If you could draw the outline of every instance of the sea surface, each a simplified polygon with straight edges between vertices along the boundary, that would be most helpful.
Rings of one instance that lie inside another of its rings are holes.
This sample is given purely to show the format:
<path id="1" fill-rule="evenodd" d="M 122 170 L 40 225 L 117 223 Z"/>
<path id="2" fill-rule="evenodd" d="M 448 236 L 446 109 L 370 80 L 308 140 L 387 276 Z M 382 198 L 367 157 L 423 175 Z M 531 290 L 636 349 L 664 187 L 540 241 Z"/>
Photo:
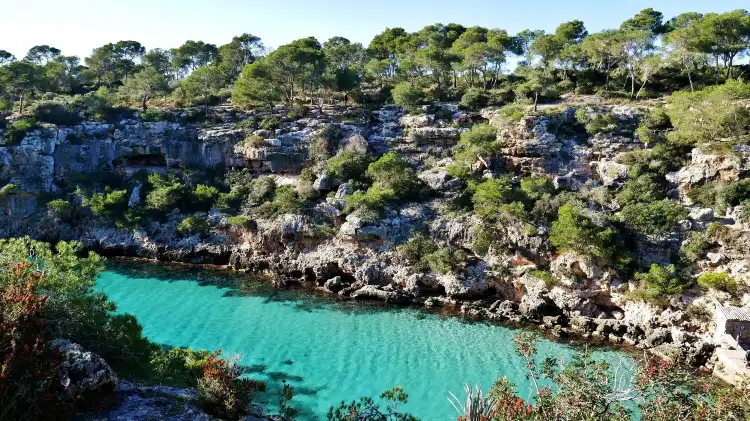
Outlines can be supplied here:
<path id="1" fill-rule="evenodd" d="M 242 355 L 241 363 L 249 368 L 249 377 L 268 382 L 269 393 L 257 397 L 256 401 L 273 409 L 278 402 L 278 389 L 284 379 L 296 389 L 292 404 L 300 410 L 299 421 L 323 420 L 330 406 L 365 396 L 376 397 L 385 390 L 401 385 L 409 395 L 409 403 L 402 408 L 426 421 L 456 420 L 457 414 L 447 399 L 449 391 L 464 397 L 464 385 L 481 386 L 486 392 L 497 378 L 508 377 L 523 397 L 529 396 L 531 389 L 522 360 L 514 350 L 513 337 L 517 330 L 490 324 L 470 321 L 420 309 L 347 302 L 304 291 L 278 291 L 264 282 L 228 272 L 144 263 L 115 263 L 99 277 L 96 288 L 106 293 L 117 304 L 119 312 L 134 314 L 143 326 L 146 337 L 160 344 L 198 349 L 221 349 L 225 356 Z M 538 359 L 549 357 L 571 359 L 580 348 L 543 339 L 538 344 Z M 597 350 L 594 357 L 614 362 L 632 363 L 628 355 L 619 351 Z"/>

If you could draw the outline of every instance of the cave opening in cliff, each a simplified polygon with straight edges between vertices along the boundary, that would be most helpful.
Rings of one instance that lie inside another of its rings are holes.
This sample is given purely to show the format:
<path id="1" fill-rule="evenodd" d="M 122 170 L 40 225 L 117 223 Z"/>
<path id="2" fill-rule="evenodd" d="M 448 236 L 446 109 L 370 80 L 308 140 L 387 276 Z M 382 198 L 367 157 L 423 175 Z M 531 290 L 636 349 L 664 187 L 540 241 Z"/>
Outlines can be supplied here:
<path id="1" fill-rule="evenodd" d="M 115 166 L 132 167 L 166 167 L 167 165 L 166 157 L 162 154 L 134 154 L 121 157 L 112 162 Z"/>

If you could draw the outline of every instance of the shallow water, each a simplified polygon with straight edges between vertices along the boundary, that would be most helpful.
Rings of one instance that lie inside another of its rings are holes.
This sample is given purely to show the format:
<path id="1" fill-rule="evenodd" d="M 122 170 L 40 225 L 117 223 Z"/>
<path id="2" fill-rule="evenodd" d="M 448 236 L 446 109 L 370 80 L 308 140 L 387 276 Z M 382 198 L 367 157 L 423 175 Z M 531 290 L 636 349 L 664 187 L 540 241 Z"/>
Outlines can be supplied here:
<path id="1" fill-rule="evenodd" d="M 418 309 L 387 307 L 362 303 L 341 302 L 306 292 L 274 290 L 264 283 L 229 273 L 162 265 L 129 263 L 113 265 L 99 277 L 97 288 L 106 293 L 118 306 L 118 311 L 135 315 L 143 326 L 145 335 L 151 340 L 165 345 L 224 350 L 224 355 L 243 354 L 242 364 L 251 367 L 251 377 L 268 382 L 269 389 L 276 389 L 284 378 L 295 388 L 294 406 L 301 410 L 300 421 L 324 419 L 329 406 L 364 396 L 375 396 L 395 386 L 403 386 L 409 395 L 409 403 L 403 408 L 427 421 L 456 420 L 456 414 L 446 397 L 450 391 L 461 397 L 465 383 L 482 386 L 486 391 L 496 378 L 506 376 L 516 384 L 521 395 L 528 396 L 530 384 L 525 378 L 521 359 L 515 354 L 512 342 L 514 330 L 489 324 L 469 322 Z M 576 349 L 570 346 L 543 340 L 538 345 L 539 357 L 571 358 Z M 614 351 L 597 351 L 595 356 L 612 360 L 629 357 L 625 354 Z M 273 406 L 279 399 L 272 392 L 257 398 Z"/>

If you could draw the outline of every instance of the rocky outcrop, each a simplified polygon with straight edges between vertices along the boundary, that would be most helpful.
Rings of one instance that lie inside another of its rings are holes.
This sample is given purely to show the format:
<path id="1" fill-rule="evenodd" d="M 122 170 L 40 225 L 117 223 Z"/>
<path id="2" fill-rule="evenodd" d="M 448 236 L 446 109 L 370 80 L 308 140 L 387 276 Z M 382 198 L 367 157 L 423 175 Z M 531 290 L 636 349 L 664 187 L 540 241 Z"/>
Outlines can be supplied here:
<path id="1" fill-rule="evenodd" d="M 65 395 L 72 401 L 84 401 L 94 399 L 98 399 L 114 390 L 118 380 L 116 375 L 107 362 L 96 354 L 86 351 L 79 345 L 66 340 L 59 339 L 52 342 L 63 356 L 63 360 L 58 369 Z"/>

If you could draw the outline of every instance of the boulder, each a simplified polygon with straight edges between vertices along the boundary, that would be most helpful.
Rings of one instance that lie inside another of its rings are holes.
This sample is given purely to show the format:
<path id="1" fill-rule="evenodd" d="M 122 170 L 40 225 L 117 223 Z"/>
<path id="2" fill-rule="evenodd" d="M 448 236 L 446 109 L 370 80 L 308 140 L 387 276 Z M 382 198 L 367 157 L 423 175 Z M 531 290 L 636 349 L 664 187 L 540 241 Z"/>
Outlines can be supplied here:
<path id="1" fill-rule="evenodd" d="M 344 150 L 355 152 L 362 154 L 368 153 L 368 147 L 369 145 L 366 139 L 361 135 L 357 133 L 354 133 L 347 138 L 344 144 Z"/>
<path id="2" fill-rule="evenodd" d="M 114 391 L 118 378 L 107 362 L 95 353 L 85 351 L 81 346 L 64 339 L 59 339 L 52 342 L 64 356 L 63 361 L 58 370 L 65 393 L 71 400 L 94 397 Z"/>
<path id="3" fill-rule="evenodd" d="M 592 163 L 592 164 L 596 169 L 599 176 L 602 182 L 605 186 L 611 186 L 626 179 L 628 175 L 628 166 L 612 161 L 600 161 Z"/>
<path id="4" fill-rule="evenodd" d="M 704 222 L 709 222 L 713 221 L 714 217 L 714 210 L 711 208 L 697 208 L 691 210 L 689 214 L 689 218 L 695 221 Z"/>

